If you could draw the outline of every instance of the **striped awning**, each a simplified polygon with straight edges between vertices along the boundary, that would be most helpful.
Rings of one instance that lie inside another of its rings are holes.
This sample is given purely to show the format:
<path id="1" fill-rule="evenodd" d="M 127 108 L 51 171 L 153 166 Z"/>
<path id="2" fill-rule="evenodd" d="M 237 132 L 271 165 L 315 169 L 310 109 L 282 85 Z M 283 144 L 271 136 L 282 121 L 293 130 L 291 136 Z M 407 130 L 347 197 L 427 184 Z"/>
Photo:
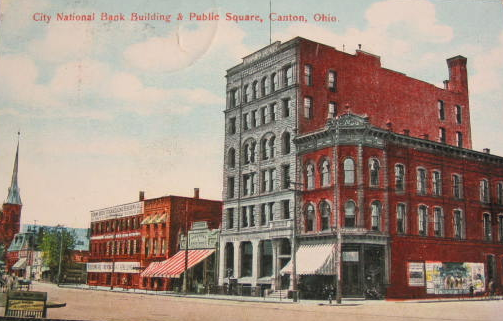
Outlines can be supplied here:
<path id="1" fill-rule="evenodd" d="M 27 261 L 26 258 L 20 258 L 12 267 L 13 270 L 20 270 L 25 269 L 27 265 Z"/>
<path id="2" fill-rule="evenodd" d="M 173 278 L 178 278 L 185 270 L 185 251 L 183 250 L 178 252 L 173 256 L 164 261 L 158 262 L 153 262 L 141 273 L 141 277 L 150 277 Z M 215 252 L 215 249 L 204 249 L 200 250 L 188 250 L 188 261 L 187 270 L 196 265 Z"/>
<path id="3" fill-rule="evenodd" d="M 296 271 L 297 275 L 336 275 L 336 267 L 337 259 L 335 255 L 336 249 L 334 244 L 301 244 L 297 250 L 296 255 Z M 282 274 L 292 274 L 292 260 L 279 272 Z"/>

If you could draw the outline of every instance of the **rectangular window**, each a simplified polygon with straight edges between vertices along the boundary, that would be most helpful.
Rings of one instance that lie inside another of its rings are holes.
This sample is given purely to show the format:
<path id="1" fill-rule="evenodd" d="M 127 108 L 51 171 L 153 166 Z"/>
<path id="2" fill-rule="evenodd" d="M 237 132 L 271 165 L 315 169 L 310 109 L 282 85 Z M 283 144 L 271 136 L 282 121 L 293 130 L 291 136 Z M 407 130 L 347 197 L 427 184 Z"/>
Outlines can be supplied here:
<path id="1" fill-rule="evenodd" d="M 263 204 L 261 204 L 260 219 L 260 225 L 266 225 L 267 221 L 267 207 L 265 203 Z"/>
<path id="2" fill-rule="evenodd" d="M 438 100 L 437 104 L 438 108 L 438 114 L 439 120 L 445 120 L 445 111 L 444 102 L 442 100 Z"/>
<path id="3" fill-rule="evenodd" d="M 251 113 L 251 124 L 252 128 L 254 128 L 258 126 L 258 112 L 257 110 L 253 110 Z"/>
<path id="4" fill-rule="evenodd" d="M 231 117 L 230 119 L 229 117 L 228 129 L 228 133 L 231 134 L 231 135 L 236 133 L 236 119 L 235 117 Z"/>
<path id="5" fill-rule="evenodd" d="M 304 77 L 305 85 L 310 86 L 314 85 L 313 84 L 312 77 L 312 66 L 310 65 L 305 65 L 304 68 Z"/>
<path id="6" fill-rule="evenodd" d="M 229 96 L 230 103 L 230 107 L 233 108 L 237 106 L 238 106 L 239 102 L 239 94 L 237 89 L 234 89 L 230 91 Z"/>
<path id="7" fill-rule="evenodd" d="M 463 224 L 464 224 L 463 220 L 463 216 L 461 211 L 459 210 L 455 210 L 453 219 L 454 221 L 454 237 L 457 238 L 463 238 Z"/>
<path id="8" fill-rule="evenodd" d="M 396 191 L 400 191 L 401 192 L 405 190 L 405 181 L 404 176 L 405 178 L 405 172 L 404 165 L 400 164 L 396 164 L 398 165 L 395 165 L 395 185 Z"/>
<path id="9" fill-rule="evenodd" d="M 484 239 L 488 241 L 492 240 L 492 229 L 491 218 L 490 214 L 486 213 L 483 215 Z"/>
<path id="10" fill-rule="evenodd" d="M 463 134 L 460 132 L 456 132 L 456 146 L 459 147 L 463 147 Z"/>
<path id="11" fill-rule="evenodd" d="M 462 111 L 461 106 L 457 105 L 456 104 L 455 109 L 456 123 L 459 124 L 463 123 L 462 122 Z"/>
<path id="12" fill-rule="evenodd" d="M 269 175 L 267 170 L 262 170 L 261 173 L 261 182 L 262 180 L 261 188 L 261 192 L 266 192 L 269 185 Z"/>
<path id="13" fill-rule="evenodd" d="M 336 107 L 336 103 L 334 102 L 329 102 L 328 107 L 328 118 L 334 118 L 336 116 L 337 112 Z"/>
<path id="14" fill-rule="evenodd" d="M 270 169 L 269 170 L 269 186 L 268 191 L 272 192 L 273 191 L 274 191 L 276 184 L 276 169 L 274 168 Z"/>
<path id="15" fill-rule="evenodd" d="M 248 207 L 244 206 L 242 208 L 242 227 L 248 227 L 248 221 L 247 208 Z"/>
<path id="16" fill-rule="evenodd" d="M 250 205 L 248 208 L 249 218 L 250 227 L 256 226 L 255 225 L 255 207 L 254 205 Z"/>
<path id="17" fill-rule="evenodd" d="M 269 106 L 270 121 L 275 121 L 276 119 L 277 106 L 276 103 L 274 103 Z"/>
<path id="18" fill-rule="evenodd" d="M 327 84 L 330 91 L 335 92 L 337 87 L 337 75 L 335 71 L 329 71 L 328 74 Z"/>
<path id="19" fill-rule="evenodd" d="M 480 201 L 484 203 L 489 203 L 489 184 L 488 180 L 484 179 L 480 181 Z"/>
<path id="20" fill-rule="evenodd" d="M 452 183 L 453 193 L 453 197 L 457 199 L 462 199 L 463 196 L 462 179 L 460 175 L 454 174 L 452 177 Z"/>
<path id="21" fill-rule="evenodd" d="M 273 221 L 274 219 L 274 202 L 270 202 L 269 204 L 268 202 L 268 207 L 269 221 Z"/>
<path id="22" fill-rule="evenodd" d="M 293 85 L 293 70 L 292 66 L 286 66 L 283 71 L 284 75 L 284 85 L 287 86 Z"/>
<path id="23" fill-rule="evenodd" d="M 231 208 L 227 209 L 227 229 L 230 229 L 234 228 L 234 208 Z"/>
<path id="24" fill-rule="evenodd" d="M 442 237 L 444 233 L 444 221 L 443 212 L 441 208 L 437 207 L 434 210 L 434 226 L 435 236 Z"/>
<path id="25" fill-rule="evenodd" d="M 254 174 L 256 173 L 249 173 L 243 175 L 243 196 L 252 195 L 255 193 L 255 189 Z"/>
<path id="26" fill-rule="evenodd" d="M 267 107 L 263 107 L 260 109 L 261 123 L 263 125 L 268 123 L 268 120 Z"/>
<path id="27" fill-rule="evenodd" d="M 417 193 L 421 195 L 425 195 L 426 193 L 426 170 L 421 168 L 420 167 L 417 171 Z"/>
<path id="28" fill-rule="evenodd" d="M 419 206 L 418 213 L 418 229 L 419 235 L 424 236 L 428 235 L 427 234 L 427 217 L 428 219 L 427 212 L 427 207 L 425 206 Z"/>
<path id="29" fill-rule="evenodd" d="M 250 119 L 249 115 L 250 114 L 247 113 L 243 114 L 243 130 L 247 130 L 249 129 Z"/>
<path id="30" fill-rule="evenodd" d="M 228 177 L 227 186 L 227 197 L 230 198 L 234 198 L 234 194 L 235 184 L 234 186 L 235 182 L 234 177 Z"/>
<path id="31" fill-rule="evenodd" d="M 397 205 L 397 233 L 402 234 L 406 233 L 405 232 L 406 215 L 405 211 L 406 209 L 405 204 L 400 203 L 400 204 Z"/>
<path id="32" fill-rule="evenodd" d="M 288 189 L 290 186 L 290 165 L 288 164 L 284 165 L 282 165 L 282 188 L 284 189 Z"/>
<path id="33" fill-rule="evenodd" d="M 289 103 L 290 105 L 290 99 L 288 98 L 284 98 L 286 99 L 282 99 L 283 115 L 284 119 L 285 118 L 290 116 L 290 108 Z"/>
<path id="34" fill-rule="evenodd" d="M 503 242 L 503 216 L 499 216 L 498 219 L 498 226 L 499 238 L 499 242 Z"/>
<path id="35" fill-rule="evenodd" d="M 432 185 L 433 195 L 437 196 L 441 196 L 442 192 L 442 187 L 441 174 L 439 171 L 435 171 L 433 172 L 432 181 Z"/>
<path id="36" fill-rule="evenodd" d="M 446 132 L 445 128 L 441 127 L 439 129 L 439 142 L 444 143 L 446 143 Z"/>
<path id="37" fill-rule="evenodd" d="M 499 205 L 503 205 L 503 183 L 498 183 L 497 186 L 497 202 Z"/>
<path id="38" fill-rule="evenodd" d="M 305 97 L 304 100 L 304 117 L 308 119 L 310 119 L 312 116 L 312 98 L 310 97 Z"/>
<path id="39" fill-rule="evenodd" d="M 290 200 L 284 200 L 282 201 L 283 217 L 285 219 L 290 219 Z"/>

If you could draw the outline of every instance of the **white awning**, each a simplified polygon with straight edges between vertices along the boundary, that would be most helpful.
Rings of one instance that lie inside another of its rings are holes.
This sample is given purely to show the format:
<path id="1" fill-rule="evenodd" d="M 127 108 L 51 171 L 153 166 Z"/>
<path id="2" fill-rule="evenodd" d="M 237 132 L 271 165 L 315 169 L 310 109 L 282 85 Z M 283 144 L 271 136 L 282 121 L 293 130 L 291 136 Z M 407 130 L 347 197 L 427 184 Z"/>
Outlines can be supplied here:
<path id="1" fill-rule="evenodd" d="M 296 255 L 296 271 L 297 275 L 336 275 L 336 265 L 337 260 L 335 254 L 336 251 L 335 244 L 301 244 L 297 250 Z M 292 274 L 292 260 L 279 272 L 282 274 Z"/>
<path id="2" fill-rule="evenodd" d="M 20 258 L 12 267 L 13 270 L 21 270 L 26 268 L 27 264 L 26 258 Z"/>

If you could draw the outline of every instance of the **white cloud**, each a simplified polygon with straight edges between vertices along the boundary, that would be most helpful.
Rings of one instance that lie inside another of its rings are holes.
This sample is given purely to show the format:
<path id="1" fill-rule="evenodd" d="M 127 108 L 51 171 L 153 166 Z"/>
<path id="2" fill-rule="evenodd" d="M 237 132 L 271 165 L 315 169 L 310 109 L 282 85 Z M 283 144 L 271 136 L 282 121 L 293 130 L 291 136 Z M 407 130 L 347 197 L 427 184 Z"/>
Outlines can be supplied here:
<path id="1" fill-rule="evenodd" d="M 193 24 L 186 27 L 179 25 L 177 29 L 169 34 L 165 37 L 151 37 L 145 41 L 134 44 L 128 47 L 124 52 L 124 57 L 127 63 L 141 70 L 162 72 L 180 70 L 193 64 L 208 53 L 218 51 L 221 59 L 225 56 L 235 58 L 239 58 L 245 55 L 248 50 L 243 44 L 242 41 L 245 35 L 244 31 L 235 24 L 222 21 L 217 22 L 213 22 Z"/>
<path id="2" fill-rule="evenodd" d="M 31 18 L 34 13 L 39 12 L 43 12 L 49 8 L 50 6 L 49 2 L 44 0 L 3 0 L 0 6 L 0 12 L 2 16 L 2 29 L 7 30 L 15 30 L 18 35 L 20 31 L 30 26 L 32 22 Z"/>
<path id="3" fill-rule="evenodd" d="M 500 33 L 498 45 L 491 50 L 481 51 L 474 56 L 473 63 L 475 74 L 469 78 L 470 84 L 469 83 L 470 92 L 474 94 L 481 94 L 493 91 L 500 90 L 503 88 L 503 32 Z"/>

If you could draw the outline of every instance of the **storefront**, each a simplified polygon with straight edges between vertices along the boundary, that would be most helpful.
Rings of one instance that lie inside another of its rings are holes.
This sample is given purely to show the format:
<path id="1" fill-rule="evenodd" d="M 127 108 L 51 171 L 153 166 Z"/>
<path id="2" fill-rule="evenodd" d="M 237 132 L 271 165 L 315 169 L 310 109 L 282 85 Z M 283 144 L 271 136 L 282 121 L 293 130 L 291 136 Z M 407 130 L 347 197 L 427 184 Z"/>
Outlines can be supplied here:
<path id="1" fill-rule="evenodd" d="M 139 282 L 140 266 L 140 262 L 115 262 L 115 266 L 112 270 L 112 262 L 87 262 L 88 284 L 91 285 L 100 285 L 111 286 L 113 281 L 113 286 L 126 288 L 137 287 Z"/>

